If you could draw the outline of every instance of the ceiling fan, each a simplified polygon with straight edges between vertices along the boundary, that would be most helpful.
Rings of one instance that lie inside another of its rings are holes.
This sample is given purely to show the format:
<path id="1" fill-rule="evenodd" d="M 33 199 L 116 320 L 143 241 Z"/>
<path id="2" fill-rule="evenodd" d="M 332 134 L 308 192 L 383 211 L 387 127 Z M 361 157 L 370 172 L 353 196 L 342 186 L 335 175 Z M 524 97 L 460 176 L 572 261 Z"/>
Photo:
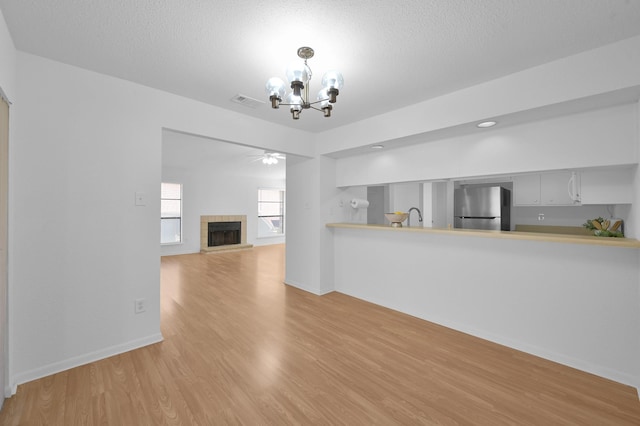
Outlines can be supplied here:
<path id="1" fill-rule="evenodd" d="M 250 161 L 254 162 L 259 161 L 266 165 L 272 165 L 276 164 L 281 160 L 286 160 L 286 155 L 275 152 L 264 152 L 264 154 L 255 156 L 252 157 L 258 157 Z"/>

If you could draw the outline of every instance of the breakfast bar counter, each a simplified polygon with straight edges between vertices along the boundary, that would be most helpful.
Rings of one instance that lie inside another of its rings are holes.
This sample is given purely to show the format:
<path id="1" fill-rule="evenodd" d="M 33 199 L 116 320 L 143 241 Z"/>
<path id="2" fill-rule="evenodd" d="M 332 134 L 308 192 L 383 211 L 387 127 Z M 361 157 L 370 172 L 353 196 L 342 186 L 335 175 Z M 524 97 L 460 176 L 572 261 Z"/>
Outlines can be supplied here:
<path id="1" fill-rule="evenodd" d="M 628 248 L 640 248 L 640 241 L 636 239 L 624 238 L 601 237 L 582 235 L 569 235 L 531 232 L 503 231 L 460 229 L 454 228 L 450 229 L 442 228 L 410 227 L 392 227 L 388 225 L 377 225 L 350 223 L 329 223 L 325 225 L 330 228 L 342 228 L 368 230 L 385 230 L 391 232 L 402 232 L 434 234 L 441 234 L 455 236 L 464 236 L 484 238 L 522 240 L 576 244 L 580 244 Z"/>

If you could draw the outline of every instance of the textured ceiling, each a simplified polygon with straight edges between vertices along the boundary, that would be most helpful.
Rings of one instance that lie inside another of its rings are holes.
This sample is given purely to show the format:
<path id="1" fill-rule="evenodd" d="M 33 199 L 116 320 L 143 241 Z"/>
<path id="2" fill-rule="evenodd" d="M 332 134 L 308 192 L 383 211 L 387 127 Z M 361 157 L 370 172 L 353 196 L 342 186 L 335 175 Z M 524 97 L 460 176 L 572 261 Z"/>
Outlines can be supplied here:
<path id="1" fill-rule="evenodd" d="M 274 122 L 314 132 L 347 124 L 566 56 L 640 34 L 640 0 L 620 0 L 305 0 L 180 0 L 0 0 L 0 6 L 17 48 L 23 51 L 128 80 Z M 229 99 L 239 94 L 265 101 L 264 84 L 271 75 L 283 78 L 286 65 L 297 60 L 296 49 L 304 44 L 313 47 L 317 55 L 308 62 L 314 73 L 311 93 L 317 93 L 323 72 L 331 68 L 341 69 L 345 78 L 345 86 L 338 98 L 333 117 L 326 119 L 317 111 L 304 111 L 300 120 L 294 122 L 286 109 L 274 111 L 266 104 L 254 109 L 232 103 Z"/>

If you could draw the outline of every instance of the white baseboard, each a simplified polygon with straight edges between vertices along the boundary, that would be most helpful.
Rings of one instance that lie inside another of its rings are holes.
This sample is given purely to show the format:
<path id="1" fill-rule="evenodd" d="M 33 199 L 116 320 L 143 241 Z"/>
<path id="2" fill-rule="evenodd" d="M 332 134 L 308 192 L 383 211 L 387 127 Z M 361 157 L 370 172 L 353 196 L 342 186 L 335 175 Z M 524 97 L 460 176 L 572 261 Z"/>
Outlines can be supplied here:
<path id="1" fill-rule="evenodd" d="M 9 398 L 14 395 L 17 391 L 17 384 L 11 385 L 9 384 L 5 386 L 4 391 L 4 398 Z"/>
<path id="2" fill-rule="evenodd" d="M 291 280 L 285 280 L 284 283 L 286 285 L 311 293 L 315 295 L 319 295 L 317 292 L 308 287 L 304 285 Z"/>
<path id="3" fill-rule="evenodd" d="M 613 369 L 608 367 L 553 351 L 524 342 L 515 340 L 470 327 L 445 321 L 423 318 L 424 319 L 455 330 L 514 349 L 570 367 L 621 383 L 635 388 L 636 392 L 640 392 L 640 378 Z"/>
<path id="4" fill-rule="evenodd" d="M 286 285 L 297 288 L 315 295 L 320 296 L 330 293 L 336 290 L 330 289 L 332 290 L 324 290 L 312 289 L 304 285 L 295 282 L 290 280 L 287 280 L 283 282 Z"/>
<path id="5" fill-rule="evenodd" d="M 18 385 L 32 381 L 76 367 L 100 360 L 136 349 L 163 341 L 163 337 L 161 333 L 157 333 L 149 336 L 106 348 L 96 351 L 57 362 L 35 369 L 25 372 L 16 375 L 9 380 L 9 384 L 4 390 L 6 398 L 16 394 Z"/>

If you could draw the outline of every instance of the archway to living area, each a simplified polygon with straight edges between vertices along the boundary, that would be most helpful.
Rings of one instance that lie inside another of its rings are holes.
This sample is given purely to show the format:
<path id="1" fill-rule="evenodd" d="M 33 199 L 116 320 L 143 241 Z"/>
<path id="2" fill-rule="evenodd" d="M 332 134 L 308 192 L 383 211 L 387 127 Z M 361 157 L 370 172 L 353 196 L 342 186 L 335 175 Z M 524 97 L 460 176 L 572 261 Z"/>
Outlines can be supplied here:
<path id="1" fill-rule="evenodd" d="M 239 242 L 248 245 L 284 244 L 286 229 L 284 211 L 286 184 L 286 156 L 282 154 L 268 156 L 274 151 L 231 143 L 201 136 L 164 129 L 162 133 L 162 183 L 175 184 L 161 201 L 166 211 L 162 213 L 163 229 L 161 255 L 199 253 L 209 241 L 203 241 L 202 217 L 219 218 L 221 222 L 238 222 Z M 223 230 L 222 242 L 232 236 L 234 230 Z M 280 207 L 283 217 L 278 221 L 277 212 Z M 281 197 L 281 203 L 277 204 L 278 193 Z M 263 162 L 267 157 L 273 160 Z"/>

